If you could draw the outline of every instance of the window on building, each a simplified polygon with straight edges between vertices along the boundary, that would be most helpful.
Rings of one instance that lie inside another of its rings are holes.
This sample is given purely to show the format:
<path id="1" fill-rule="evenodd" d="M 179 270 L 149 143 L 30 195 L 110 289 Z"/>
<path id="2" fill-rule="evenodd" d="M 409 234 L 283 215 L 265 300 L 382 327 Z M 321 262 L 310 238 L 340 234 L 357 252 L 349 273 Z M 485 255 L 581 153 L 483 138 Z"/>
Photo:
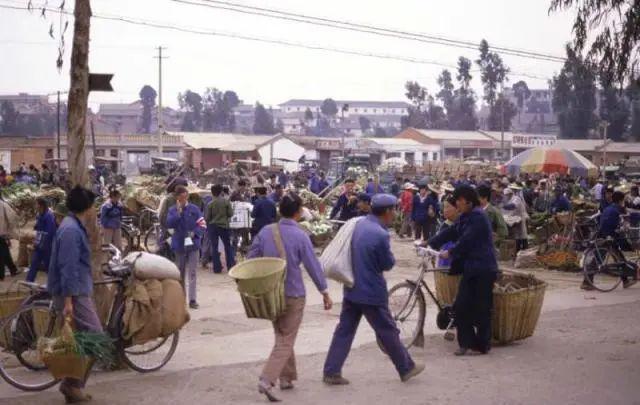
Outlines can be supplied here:
<path id="1" fill-rule="evenodd" d="M 388 111 L 385 109 L 383 109 L 382 112 L 385 113 Z"/>
<path id="2" fill-rule="evenodd" d="M 366 112 L 367 114 L 368 110 L 366 108 L 363 110 L 365 114 Z"/>
<path id="3" fill-rule="evenodd" d="M 373 113 L 376 113 L 377 111 L 378 110 L 374 108 L 373 111 Z"/>
<path id="4" fill-rule="evenodd" d="M 45 159 L 52 159 L 54 157 L 53 153 L 53 149 L 46 149 L 45 154 Z"/>
<path id="5" fill-rule="evenodd" d="M 300 107 L 297 107 L 297 111 L 300 111 Z"/>
<path id="6" fill-rule="evenodd" d="M 116 158 L 117 158 L 119 153 L 117 152 L 120 152 L 116 149 L 111 149 L 110 152 L 110 156 Z"/>
<path id="7" fill-rule="evenodd" d="M 358 108 L 355 108 L 354 111 L 356 114 L 358 112 Z"/>
<path id="8" fill-rule="evenodd" d="M 96 152 L 96 156 L 100 157 L 104 157 L 105 155 L 105 150 L 103 149 L 97 149 Z"/>
<path id="9" fill-rule="evenodd" d="M 439 153 L 437 152 L 433 152 L 433 159 L 434 161 L 438 161 L 439 159 Z"/>
<path id="10" fill-rule="evenodd" d="M 401 153 L 399 152 L 390 152 L 386 154 L 387 159 L 388 158 L 399 158 L 401 157 Z"/>

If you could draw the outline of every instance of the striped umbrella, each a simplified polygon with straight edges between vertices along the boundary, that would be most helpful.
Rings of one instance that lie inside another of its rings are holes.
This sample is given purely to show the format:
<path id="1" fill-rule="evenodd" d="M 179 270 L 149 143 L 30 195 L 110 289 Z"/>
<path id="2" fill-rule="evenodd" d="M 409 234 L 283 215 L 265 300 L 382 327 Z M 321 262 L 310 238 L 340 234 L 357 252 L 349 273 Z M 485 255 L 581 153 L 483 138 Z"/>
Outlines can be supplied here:
<path id="1" fill-rule="evenodd" d="M 545 173 L 550 174 L 554 173 L 567 174 L 574 176 L 591 177 L 597 176 L 598 172 L 598 168 L 582 155 L 572 150 L 559 148 L 531 148 L 515 156 L 502 167 L 503 172 L 512 175 L 516 175 L 520 173 Z"/>

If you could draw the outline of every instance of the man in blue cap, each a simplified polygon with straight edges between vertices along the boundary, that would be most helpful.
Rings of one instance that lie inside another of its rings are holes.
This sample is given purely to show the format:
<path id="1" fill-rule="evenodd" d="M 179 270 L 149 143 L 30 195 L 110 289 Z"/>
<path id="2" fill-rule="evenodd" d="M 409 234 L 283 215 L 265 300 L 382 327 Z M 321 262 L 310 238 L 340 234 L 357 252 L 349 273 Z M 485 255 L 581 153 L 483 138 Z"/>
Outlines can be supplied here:
<path id="1" fill-rule="evenodd" d="M 352 236 L 352 262 L 354 277 L 354 288 L 345 288 L 340 320 L 334 334 L 324 367 L 324 382 L 329 385 L 346 385 L 350 382 L 342 377 L 342 368 L 351 348 L 360 321 L 363 315 L 373 329 L 385 350 L 389 355 L 404 383 L 424 370 L 424 365 L 416 365 L 400 340 L 399 331 L 389 309 L 387 287 L 383 272 L 391 270 L 396 262 L 390 247 L 390 237 L 387 229 L 394 221 L 397 198 L 389 194 L 376 194 L 372 199 L 372 212 L 357 223 Z"/>
<path id="2" fill-rule="evenodd" d="M 365 193 L 359 193 L 358 196 L 357 207 L 358 211 L 357 212 L 357 216 L 365 216 L 370 214 L 371 212 L 371 200 L 372 200 L 371 196 Z"/>

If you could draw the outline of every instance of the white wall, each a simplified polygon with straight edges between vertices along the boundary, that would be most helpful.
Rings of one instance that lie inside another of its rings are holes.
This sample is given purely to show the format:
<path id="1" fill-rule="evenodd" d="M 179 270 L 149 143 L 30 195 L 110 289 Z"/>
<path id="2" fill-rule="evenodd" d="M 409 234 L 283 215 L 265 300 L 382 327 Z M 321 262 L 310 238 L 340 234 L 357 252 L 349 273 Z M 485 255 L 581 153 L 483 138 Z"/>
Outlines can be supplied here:
<path id="1" fill-rule="evenodd" d="M 297 170 L 299 163 L 299 159 L 305 154 L 305 149 L 290 140 L 286 138 L 280 138 L 273 142 L 259 148 L 258 152 L 261 158 L 261 162 L 262 166 L 270 166 L 272 159 L 285 159 L 293 161 L 291 162 L 285 162 L 285 169 L 288 171 L 293 171 Z M 273 157 L 271 154 L 273 150 Z"/>

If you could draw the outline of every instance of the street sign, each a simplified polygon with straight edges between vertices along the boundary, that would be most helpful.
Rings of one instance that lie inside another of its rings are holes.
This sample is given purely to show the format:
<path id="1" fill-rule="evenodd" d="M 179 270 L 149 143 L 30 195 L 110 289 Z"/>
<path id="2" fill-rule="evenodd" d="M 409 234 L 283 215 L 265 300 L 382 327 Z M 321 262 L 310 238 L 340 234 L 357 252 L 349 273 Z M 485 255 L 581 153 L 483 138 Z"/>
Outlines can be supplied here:
<path id="1" fill-rule="evenodd" d="M 112 92 L 113 88 L 110 83 L 112 78 L 113 78 L 113 74 L 94 74 L 90 73 L 89 76 L 89 91 L 99 91 Z"/>

